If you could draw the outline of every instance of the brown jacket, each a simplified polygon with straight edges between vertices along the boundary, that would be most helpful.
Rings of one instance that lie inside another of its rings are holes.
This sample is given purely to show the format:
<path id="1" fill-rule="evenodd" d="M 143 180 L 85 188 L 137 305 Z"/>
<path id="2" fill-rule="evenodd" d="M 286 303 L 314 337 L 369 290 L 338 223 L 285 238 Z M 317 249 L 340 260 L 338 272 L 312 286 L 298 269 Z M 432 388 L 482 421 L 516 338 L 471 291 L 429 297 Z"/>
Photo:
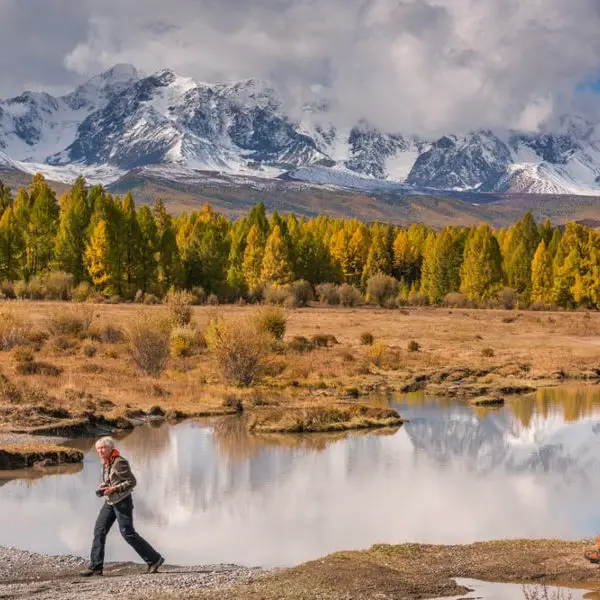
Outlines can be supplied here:
<path id="1" fill-rule="evenodd" d="M 126 459 L 119 455 L 102 465 L 102 481 L 105 486 L 115 488 L 115 492 L 108 496 L 104 496 L 106 502 L 110 505 L 116 504 L 130 495 L 137 482 Z"/>

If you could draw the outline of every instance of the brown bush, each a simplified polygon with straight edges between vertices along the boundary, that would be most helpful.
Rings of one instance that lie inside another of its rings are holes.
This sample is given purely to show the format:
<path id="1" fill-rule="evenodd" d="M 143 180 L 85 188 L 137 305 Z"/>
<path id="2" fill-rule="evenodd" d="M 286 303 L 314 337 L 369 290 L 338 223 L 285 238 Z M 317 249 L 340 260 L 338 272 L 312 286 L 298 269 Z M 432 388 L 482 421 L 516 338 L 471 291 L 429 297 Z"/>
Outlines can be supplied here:
<path id="1" fill-rule="evenodd" d="M 92 292 L 92 286 L 87 282 L 81 282 L 71 290 L 71 299 L 76 302 L 85 302 L 90 296 Z"/>
<path id="2" fill-rule="evenodd" d="M 379 273 L 369 278 L 367 282 L 366 293 L 367 302 L 374 302 L 380 306 L 384 306 L 395 300 L 399 290 L 399 282 L 394 278 L 383 273 Z"/>
<path id="3" fill-rule="evenodd" d="M 98 348 L 95 344 L 91 343 L 85 343 L 82 349 L 83 353 L 86 357 L 91 358 L 95 356 L 97 352 Z"/>
<path id="4" fill-rule="evenodd" d="M 17 364 L 15 369 L 18 375 L 40 375 L 56 377 L 60 376 L 64 372 L 62 368 L 46 362 L 31 360 L 33 361 L 21 362 Z"/>
<path id="5" fill-rule="evenodd" d="M 258 329 L 271 335 L 277 340 L 282 340 L 285 334 L 287 323 L 287 318 L 283 309 L 273 306 L 259 309 L 254 315 L 255 322 Z"/>
<path id="6" fill-rule="evenodd" d="M 410 306 L 426 306 L 429 302 L 427 295 L 421 292 L 415 291 L 417 292 L 411 292 L 408 299 Z"/>
<path id="7" fill-rule="evenodd" d="M 340 299 L 341 304 L 346 307 L 352 307 L 357 306 L 363 304 L 364 299 L 359 289 L 355 286 L 346 283 L 341 285 L 339 289 Z"/>
<path id="8" fill-rule="evenodd" d="M 293 353 L 302 354 L 313 351 L 315 347 L 313 343 L 309 339 L 304 336 L 296 336 L 286 344 L 286 348 Z"/>
<path id="9" fill-rule="evenodd" d="M 283 286 L 270 284 L 264 288 L 263 295 L 264 302 L 267 304 L 274 305 L 283 306 L 288 296 L 288 291 L 287 286 Z"/>
<path id="10" fill-rule="evenodd" d="M 210 321 L 206 331 L 206 338 L 209 350 L 214 354 L 220 369 L 225 379 L 238 386 L 247 386 L 252 384 L 260 378 L 264 366 L 264 362 L 272 342 L 271 336 L 263 331 L 260 331 L 252 319 L 225 320 L 217 316 Z"/>
<path id="11" fill-rule="evenodd" d="M 420 350 L 420 345 L 417 341 L 413 340 L 411 340 L 408 345 L 407 350 L 408 348 L 408 352 L 419 352 Z"/>
<path id="12" fill-rule="evenodd" d="M 135 365 L 144 373 L 150 375 L 158 375 L 163 371 L 169 358 L 170 350 L 170 340 L 172 325 L 171 320 L 155 316 L 148 313 L 141 313 L 129 323 L 127 328 L 128 348 L 131 357 Z"/>
<path id="13" fill-rule="evenodd" d="M 314 298 L 312 287 L 310 283 L 304 280 L 298 280 L 287 286 L 287 295 L 284 302 L 286 306 L 297 308 L 306 307 Z"/>
<path id="14" fill-rule="evenodd" d="M 171 333 L 170 351 L 172 356 L 182 358 L 191 356 L 206 346 L 206 342 L 202 334 L 190 325 L 185 326 L 179 326 L 174 328 Z"/>
<path id="15" fill-rule="evenodd" d="M 49 315 L 46 321 L 47 328 L 51 335 L 60 336 L 72 336 L 83 337 L 88 333 L 94 317 L 94 310 L 92 306 L 81 306 L 72 307 L 55 311 Z"/>
<path id="16" fill-rule="evenodd" d="M 469 299 L 466 295 L 459 293 L 448 293 L 445 297 L 443 302 L 444 306 L 455 308 L 468 308 L 471 304 Z"/>
<path id="17" fill-rule="evenodd" d="M 512 288 L 504 287 L 498 294 L 498 300 L 500 304 L 504 309 L 509 310 L 514 309 L 517 303 L 518 299 L 518 294 L 516 290 Z"/>
<path id="18" fill-rule="evenodd" d="M 10 350 L 15 346 L 27 344 L 29 340 L 28 337 L 30 333 L 30 325 L 19 316 L 9 310 L 0 312 L 0 350 Z"/>
<path id="19" fill-rule="evenodd" d="M 493 357 L 495 354 L 493 349 L 489 347 L 487 347 L 482 349 L 481 353 L 483 357 Z"/>
<path id="20" fill-rule="evenodd" d="M 339 287 L 332 283 L 323 283 L 316 286 L 316 293 L 318 298 L 321 303 L 331 305 L 339 305 L 341 301 Z"/>
<path id="21" fill-rule="evenodd" d="M 312 344 L 316 347 L 330 347 L 339 344 L 339 343 L 336 337 L 330 334 L 317 334 L 312 336 L 310 340 Z"/>
<path id="22" fill-rule="evenodd" d="M 44 296 L 46 299 L 63 300 L 70 300 L 73 286 L 73 275 L 65 272 L 50 272 L 43 279 Z"/>
<path id="23" fill-rule="evenodd" d="M 366 345 L 370 346 L 373 345 L 374 341 L 374 337 L 372 333 L 368 332 L 363 332 L 360 337 L 360 341 L 362 345 Z"/>
<path id="24" fill-rule="evenodd" d="M 182 327 L 187 325 L 191 322 L 192 314 L 192 304 L 194 304 L 195 298 L 192 293 L 182 290 L 177 291 L 171 288 L 166 296 L 165 301 L 169 308 L 174 324 Z"/>

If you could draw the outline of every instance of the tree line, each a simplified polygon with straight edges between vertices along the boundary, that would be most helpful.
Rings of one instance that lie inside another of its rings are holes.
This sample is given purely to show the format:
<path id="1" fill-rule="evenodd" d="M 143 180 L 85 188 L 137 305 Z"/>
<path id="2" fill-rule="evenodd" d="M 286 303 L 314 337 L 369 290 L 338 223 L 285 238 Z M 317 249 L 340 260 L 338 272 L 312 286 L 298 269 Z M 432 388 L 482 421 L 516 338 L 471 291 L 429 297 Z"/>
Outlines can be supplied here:
<path id="1" fill-rule="evenodd" d="M 487 305 L 510 291 L 521 305 L 600 308 L 600 234 L 577 222 L 554 228 L 548 220 L 538 225 L 529 212 L 512 226 L 495 230 L 486 224 L 469 227 L 448 226 L 438 232 L 419 223 L 406 227 L 321 216 L 309 218 L 275 212 L 268 218 L 263 204 L 258 204 L 244 217 L 231 221 L 206 204 L 202 210 L 176 216 L 169 215 L 162 200 L 137 208 L 131 193 L 120 197 L 109 193 L 101 186 L 88 187 L 81 177 L 58 199 L 42 175 L 36 174 L 27 188 L 21 187 L 14 196 L 0 181 L 0 281 L 30 281 L 56 272 L 67 274 L 73 286 L 88 285 L 99 295 L 129 299 L 148 293 L 162 298 L 169 289 L 202 289 L 224 301 L 257 296 L 266 285 L 283 286 L 300 279 L 315 286 L 325 282 L 350 284 L 366 291 L 373 276 L 393 278 L 398 301 L 440 304 L 457 293 L 475 305 Z"/>

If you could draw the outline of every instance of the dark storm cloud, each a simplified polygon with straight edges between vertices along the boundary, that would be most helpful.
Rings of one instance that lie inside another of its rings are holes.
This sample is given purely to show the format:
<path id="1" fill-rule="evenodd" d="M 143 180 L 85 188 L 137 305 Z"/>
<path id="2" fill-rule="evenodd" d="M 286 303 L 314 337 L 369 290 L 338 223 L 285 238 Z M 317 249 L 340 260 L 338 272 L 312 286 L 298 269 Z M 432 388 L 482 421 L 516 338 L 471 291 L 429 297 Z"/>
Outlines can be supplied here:
<path id="1" fill-rule="evenodd" d="M 600 13 L 598 0 L 369 0 L 133 0 L 0 0 L 0 63 L 2 67 L 1 94 L 17 93 L 27 86 L 58 88 L 68 87 L 118 62 L 129 62 L 148 73 L 165 66 L 200 80 L 213 81 L 250 77 L 269 78 L 281 91 L 292 110 L 309 101 L 328 100 L 338 121 L 350 123 L 362 117 L 387 130 L 433 132 L 490 126 L 535 128 L 541 120 L 573 107 L 575 89 L 581 82 L 596 76 L 600 65 Z"/>

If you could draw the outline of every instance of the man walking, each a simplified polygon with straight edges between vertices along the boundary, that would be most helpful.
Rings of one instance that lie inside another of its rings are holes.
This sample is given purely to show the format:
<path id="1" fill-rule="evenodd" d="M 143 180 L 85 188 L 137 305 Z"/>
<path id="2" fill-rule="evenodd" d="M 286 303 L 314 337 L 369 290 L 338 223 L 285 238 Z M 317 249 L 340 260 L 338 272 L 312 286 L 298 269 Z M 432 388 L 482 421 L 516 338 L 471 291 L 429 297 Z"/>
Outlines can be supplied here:
<path id="1" fill-rule="evenodd" d="M 135 531 L 133 524 L 133 502 L 131 493 L 136 484 L 136 480 L 130 468 L 128 461 L 120 455 L 112 438 L 106 437 L 96 441 L 96 450 L 102 462 L 102 481 L 96 493 L 99 497 L 103 496 L 105 501 L 96 521 L 89 568 L 80 574 L 86 577 L 103 575 L 106 536 L 116 520 L 120 531 L 124 538 L 148 565 L 148 573 L 155 573 L 164 562 L 164 558 L 146 541 Z"/>

